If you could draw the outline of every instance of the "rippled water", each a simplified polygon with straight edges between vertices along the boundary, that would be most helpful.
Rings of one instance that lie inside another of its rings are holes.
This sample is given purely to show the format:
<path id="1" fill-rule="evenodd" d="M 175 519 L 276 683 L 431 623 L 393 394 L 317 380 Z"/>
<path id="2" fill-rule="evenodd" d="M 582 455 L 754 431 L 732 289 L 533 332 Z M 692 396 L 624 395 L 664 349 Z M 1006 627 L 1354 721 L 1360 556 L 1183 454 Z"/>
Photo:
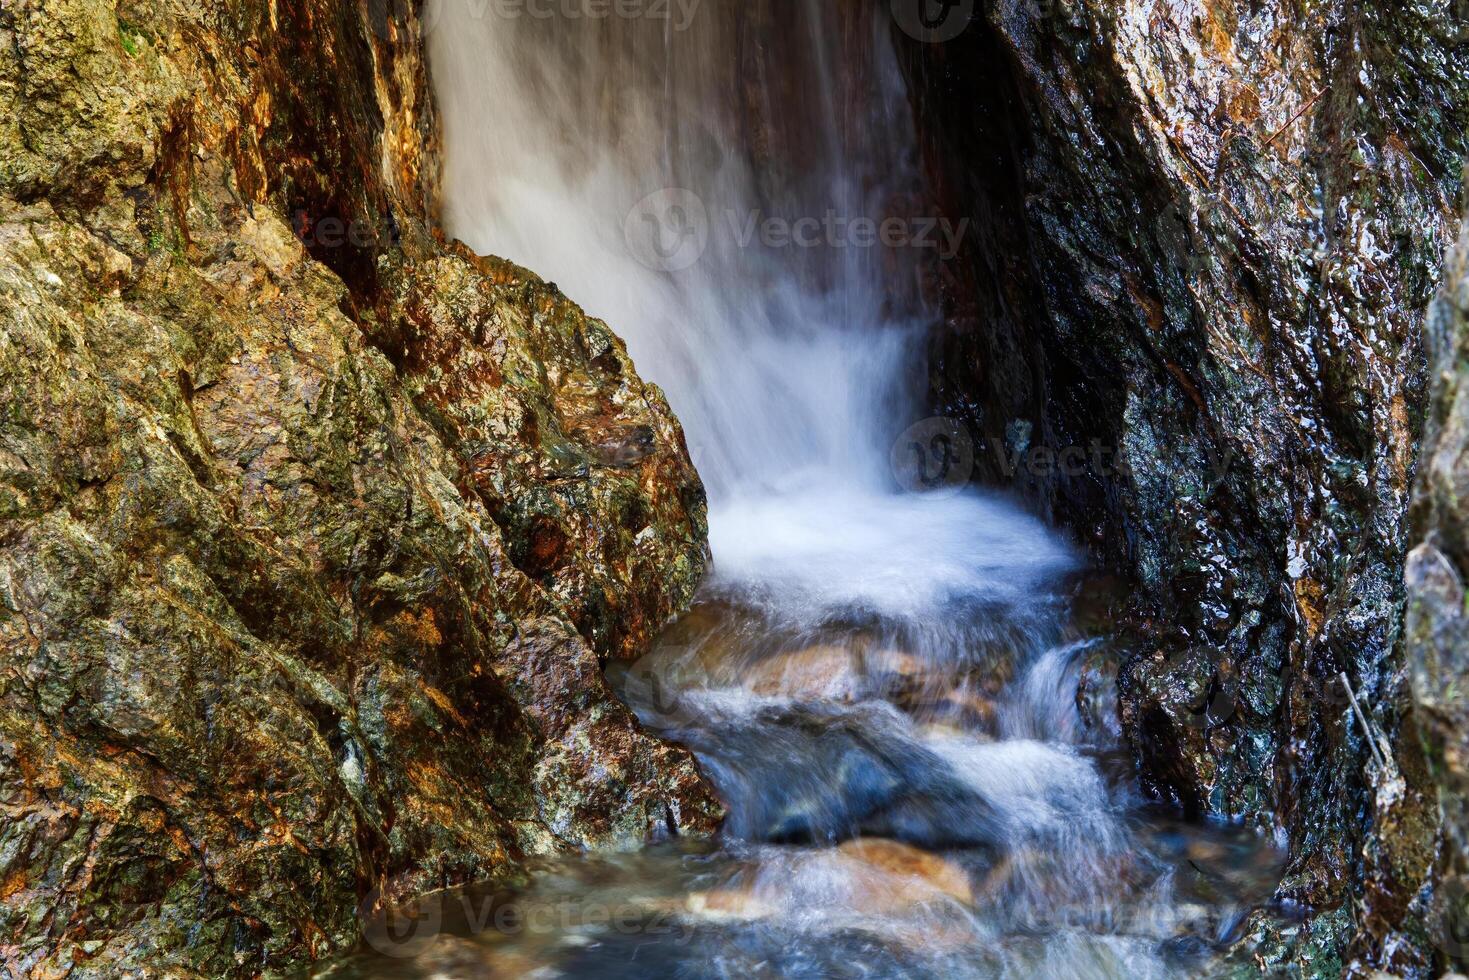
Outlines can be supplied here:
<path id="1" fill-rule="evenodd" d="M 608 676 L 647 727 L 691 747 L 730 811 L 719 840 L 541 862 L 520 889 L 473 889 L 426 898 L 432 929 L 331 967 L 330 975 L 394 977 L 1150 977 L 1198 973 L 1276 882 L 1281 858 L 1245 830 L 1182 826 L 1142 805 L 1117 737 L 1106 626 L 1074 615 L 1099 587 L 1058 535 L 1005 500 L 975 492 L 902 493 L 893 440 L 921 416 L 922 334 L 934 317 L 916 286 L 925 258 L 910 252 L 829 247 L 793 252 L 721 238 L 717 222 L 724 211 L 884 216 L 920 189 L 906 98 L 879 7 L 828 0 L 707 0 L 684 28 L 638 21 L 483 16 L 462 1 L 430 0 L 430 58 L 445 131 L 445 220 L 452 234 L 549 275 L 626 337 L 641 372 L 666 387 L 709 489 L 713 569 L 697 603 L 640 662 L 613 666 Z M 659 267 L 635 242 L 646 201 L 670 189 L 691 195 L 714 226 L 691 265 Z"/>
<path id="2" fill-rule="evenodd" d="M 721 837 L 710 843 L 671 842 L 634 853 L 544 860 L 524 888 L 464 890 L 432 897 L 443 930 L 422 942 L 340 963 L 330 975 L 390 977 L 1166 977 L 1204 973 L 1250 910 L 1269 899 L 1282 857 L 1246 829 L 1185 825 L 1143 805 L 1111 729 L 1105 636 L 1089 636 L 1067 616 L 1073 594 L 1096 585 L 1066 572 L 1044 528 L 987 500 L 988 532 L 1009 545 L 983 557 L 985 532 L 971 532 L 976 571 L 933 592 L 907 616 L 864 601 L 872 582 L 862 570 L 834 562 L 784 602 L 766 574 L 721 574 L 706 587 L 703 600 L 641 661 L 614 669 L 611 678 L 647 726 L 692 747 L 730 811 Z M 1025 547 L 1007 535 L 1032 538 L 1030 552 L 1056 563 L 1049 578 L 1038 574 Z M 957 505 L 934 500 L 938 516 Z"/>

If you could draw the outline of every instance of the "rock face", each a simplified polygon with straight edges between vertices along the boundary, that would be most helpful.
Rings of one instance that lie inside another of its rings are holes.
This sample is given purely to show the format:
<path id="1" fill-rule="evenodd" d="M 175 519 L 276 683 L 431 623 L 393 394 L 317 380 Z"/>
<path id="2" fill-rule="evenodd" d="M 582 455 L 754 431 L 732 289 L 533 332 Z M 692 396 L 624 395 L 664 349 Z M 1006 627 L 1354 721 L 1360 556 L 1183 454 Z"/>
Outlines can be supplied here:
<path id="1" fill-rule="evenodd" d="M 1412 975 L 1434 971 L 1439 954 L 1423 925 L 1420 891 L 1432 878 L 1434 824 L 1429 781 L 1409 727 L 1402 641 L 1407 510 L 1424 403 L 1420 325 L 1452 227 L 1469 111 L 1469 48 L 1450 2 L 1227 0 L 994 0 L 953 40 L 928 45 L 900 35 L 942 209 L 975 221 L 965 254 L 937 269 L 948 321 L 932 342 L 934 404 L 976 435 L 985 478 L 1017 484 L 1135 582 L 1133 655 L 1120 674 L 1122 721 L 1150 790 L 1187 810 L 1250 820 L 1289 840 L 1292 863 L 1276 897 L 1306 921 L 1286 929 L 1255 921 L 1256 965 L 1327 976 L 1351 961 Z M 1389 755 L 1383 773 L 1336 677 L 1345 672 Z"/>
<path id="2" fill-rule="evenodd" d="M 631 654 L 689 599 L 706 560 L 704 495 L 662 394 L 639 380 L 618 338 L 530 272 L 438 242 L 431 233 L 433 126 L 412 3 L 226 0 L 182 5 L 144 0 L 17 0 L 0 11 L 0 765 L 0 959 L 7 975 L 116 976 L 130 969 L 244 976 L 349 947 L 359 936 L 358 902 L 509 872 L 522 854 L 713 830 L 720 811 L 688 753 L 647 737 L 602 681 L 601 661 Z"/>
<path id="3" fill-rule="evenodd" d="M 1463 579 L 1469 564 L 1465 486 L 1469 473 L 1469 401 L 1466 397 L 1466 353 L 1469 349 L 1469 225 L 1466 221 L 1458 246 L 1448 260 L 1444 284 L 1429 319 L 1429 352 L 1434 384 L 1413 515 L 1416 546 L 1408 558 L 1407 573 L 1409 600 L 1407 644 L 1408 666 L 1417 703 L 1417 717 L 1428 751 L 1429 766 L 1439 789 L 1443 832 L 1442 881 L 1433 910 L 1434 933 L 1448 957 L 1462 971 L 1469 966 L 1469 611 Z"/>

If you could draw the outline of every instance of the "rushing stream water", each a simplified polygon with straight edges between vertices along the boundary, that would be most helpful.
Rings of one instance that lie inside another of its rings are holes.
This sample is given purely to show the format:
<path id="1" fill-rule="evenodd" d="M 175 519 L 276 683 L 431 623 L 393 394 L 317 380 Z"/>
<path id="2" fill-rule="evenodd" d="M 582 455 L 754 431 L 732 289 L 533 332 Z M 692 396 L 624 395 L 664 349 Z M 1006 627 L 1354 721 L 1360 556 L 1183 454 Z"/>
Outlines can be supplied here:
<path id="1" fill-rule="evenodd" d="M 713 570 L 697 604 L 642 661 L 612 669 L 611 680 L 649 728 L 691 747 L 730 810 L 719 842 L 704 846 L 675 841 L 630 854 L 546 861 L 526 889 L 465 891 L 440 940 L 414 958 L 361 957 L 341 969 L 371 976 L 995 976 L 1145 976 L 1195 973 L 1271 888 L 1277 858 L 1244 831 L 1182 827 L 1142 807 L 1109 725 L 1104 684 L 1078 699 L 1087 662 L 1105 648 L 1105 628 L 1074 614 L 1074 599 L 1095 588 L 1059 536 L 1006 501 L 942 482 L 930 493 L 905 492 L 931 445 L 921 419 L 922 335 L 934 319 L 919 286 L 931 255 L 958 227 L 896 246 L 864 245 L 856 219 L 897 218 L 909 232 L 920 226 L 921 186 L 908 100 L 880 7 L 828 0 L 716 0 L 668 7 L 672 16 L 533 16 L 521 5 L 429 0 L 430 60 L 444 125 L 446 228 L 478 250 L 508 256 L 547 277 L 624 336 L 641 373 L 666 388 L 710 493 Z"/>

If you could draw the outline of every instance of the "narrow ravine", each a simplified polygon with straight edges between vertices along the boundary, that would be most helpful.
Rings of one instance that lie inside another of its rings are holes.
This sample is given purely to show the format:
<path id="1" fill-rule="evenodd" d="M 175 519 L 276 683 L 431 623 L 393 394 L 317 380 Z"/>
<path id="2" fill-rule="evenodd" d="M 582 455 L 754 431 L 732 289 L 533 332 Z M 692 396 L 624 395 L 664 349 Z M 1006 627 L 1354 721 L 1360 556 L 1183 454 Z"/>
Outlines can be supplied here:
<path id="1" fill-rule="evenodd" d="M 522 890 L 464 894 L 465 917 L 416 957 L 362 957 L 340 969 L 365 975 L 772 976 L 1161 976 L 1199 973 L 1276 883 L 1280 857 L 1244 829 L 1185 827 L 1144 807 L 1116 735 L 1106 660 L 1105 590 L 1065 539 L 1006 499 L 968 487 L 965 461 L 946 449 L 944 421 L 924 418 L 924 340 L 936 316 L 924 287 L 932 257 L 965 229 L 926 216 L 910 107 L 885 18 L 830 0 L 755 6 L 712 0 L 672 19 L 498 17 L 457 2 L 430 4 L 428 48 L 444 133 L 445 228 L 481 253 L 509 256 L 546 276 L 624 335 L 640 371 L 667 390 L 709 494 L 713 570 L 696 605 L 640 662 L 611 668 L 612 682 L 649 729 L 692 749 L 729 810 L 720 839 L 707 847 L 672 839 L 637 853 L 547 862 Z M 863 243 L 859 218 L 904 230 L 898 244 Z"/>
<path id="2" fill-rule="evenodd" d="M 1469 29 L 1459 0 L 3 0 L 0 20 L 0 753 L 0 973 L 7 977 L 415 978 L 570 977 L 1444 977 L 1469 973 L 1469 237 Z"/>

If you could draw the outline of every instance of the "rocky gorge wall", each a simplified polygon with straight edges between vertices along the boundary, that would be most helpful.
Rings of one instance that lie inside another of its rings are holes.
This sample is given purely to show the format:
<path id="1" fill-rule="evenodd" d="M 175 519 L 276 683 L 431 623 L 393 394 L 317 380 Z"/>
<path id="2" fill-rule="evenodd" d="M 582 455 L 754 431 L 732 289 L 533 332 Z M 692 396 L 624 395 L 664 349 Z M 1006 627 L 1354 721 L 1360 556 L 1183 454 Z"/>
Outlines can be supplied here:
<path id="1" fill-rule="evenodd" d="M 1469 341 L 1469 225 L 1467 221 L 1446 266 L 1444 282 L 1429 316 L 1427 335 L 1433 395 L 1428 415 L 1412 517 L 1414 549 L 1408 557 L 1407 660 L 1429 767 L 1439 791 L 1442 828 L 1439 873 L 1442 879 L 1430 911 L 1432 927 L 1445 952 L 1461 970 L 1469 963 L 1469 611 L 1463 582 L 1469 556 L 1466 550 L 1466 467 L 1469 463 L 1469 408 L 1464 399 L 1466 345 Z"/>
<path id="2" fill-rule="evenodd" d="M 1460 10 L 1452 2 L 992 0 L 960 31 L 943 27 L 940 44 L 899 36 L 941 209 L 975 221 L 965 254 L 935 269 L 930 289 L 944 300 L 947 318 L 931 344 L 933 407 L 973 433 L 982 477 L 1016 486 L 1133 583 L 1119 680 L 1123 724 L 1149 792 L 1189 812 L 1255 822 L 1289 846 L 1290 863 L 1276 900 L 1290 925 L 1258 915 L 1245 925 L 1239 969 L 1308 976 L 1381 969 L 1435 977 L 1447 954 L 1429 919 L 1438 833 L 1433 787 L 1411 720 L 1403 638 L 1403 568 L 1417 443 L 1427 400 L 1420 325 L 1454 227 L 1469 111 L 1469 54 Z M 1336 678 L 1344 672 L 1379 737 L 1374 751 Z"/>
<path id="3" fill-rule="evenodd" d="M 689 599 L 707 559 L 704 494 L 662 393 L 639 380 L 618 338 L 529 271 L 443 243 L 431 232 L 435 131 L 412 2 L 17 0 L 0 8 L 0 698 L 0 962 L 6 975 L 253 974 L 350 948 L 376 903 L 439 886 L 511 873 L 524 855 L 714 829 L 721 811 L 687 752 L 648 738 L 602 680 L 602 661 L 632 654 Z"/>
<path id="4" fill-rule="evenodd" d="M 647 738 L 601 680 L 602 661 L 631 655 L 689 599 L 706 560 L 703 494 L 661 393 L 640 381 L 615 335 L 529 271 L 446 244 L 432 232 L 435 140 L 414 0 L 123 0 L 17 0 L 0 7 L 0 957 L 14 975 L 112 976 L 132 968 L 243 976 L 340 951 L 357 941 L 360 904 L 513 871 L 524 855 L 713 829 L 720 810 L 686 752 Z M 1428 391 L 1419 336 L 1456 213 L 1469 61 L 1451 0 L 986 0 L 971 28 L 941 45 L 899 37 L 941 205 L 977 230 L 930 284 L 948 313 L 932 347 L 934 405 L 1007 454 L 1083 448 L 1081 471 L 981 457 L 988 479 L 1016 484 L 1136 585 L 1120 682 L 1124 721 L 1149 790 L 1188 811 L 1250 820 L 1276 831 L 1292 852 L 1278 912 L 1245 924 L 1239 971 L 1328 976 L 1346 966 L 1431 976 L 1462 952 L 1443 939 L 1463 898 L 1462 583 L 1457 376 L 1465 288 L 1445 291 L 1430 331 L 1435 396 L 1412 536 L 1406 519 Z M 1334 678 L 1344 672 L 1380 734 L 1381 767 Z M 1409 665 L 1428 751 L 1414 738 Z M 1411 539 L 1409 630 L 1401 572 Z"/>

